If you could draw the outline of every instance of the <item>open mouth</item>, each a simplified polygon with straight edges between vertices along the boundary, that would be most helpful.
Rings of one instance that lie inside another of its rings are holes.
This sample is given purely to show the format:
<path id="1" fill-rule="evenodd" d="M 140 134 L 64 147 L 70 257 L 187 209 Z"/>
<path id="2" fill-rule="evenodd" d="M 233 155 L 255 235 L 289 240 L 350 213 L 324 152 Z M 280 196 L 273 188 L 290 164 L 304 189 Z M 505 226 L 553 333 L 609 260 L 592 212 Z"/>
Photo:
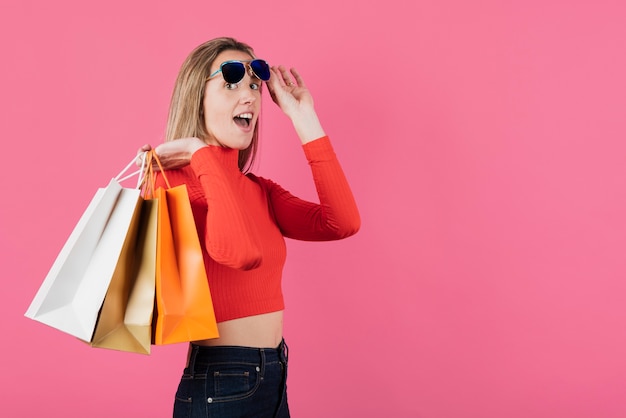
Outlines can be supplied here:
<path id="1" fill-rule="evenodd" d="M 239 126 L 243 128 L 248 128 L 250 125 L 253 117 L 252 113 L 243 113 L 234 117 L 234 122 Z"/>

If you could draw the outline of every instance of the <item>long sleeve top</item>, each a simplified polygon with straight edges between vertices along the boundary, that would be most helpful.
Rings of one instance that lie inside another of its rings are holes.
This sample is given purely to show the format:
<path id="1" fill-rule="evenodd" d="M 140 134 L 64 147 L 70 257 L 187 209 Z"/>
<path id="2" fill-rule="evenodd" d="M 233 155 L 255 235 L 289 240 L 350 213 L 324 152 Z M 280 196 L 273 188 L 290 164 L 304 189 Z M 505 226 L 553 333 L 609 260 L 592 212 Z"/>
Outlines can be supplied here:
<path id="1" fill-rule="evenodd" d="M 299 240 L 320 241 L 341 239 L 355 234 L 360 227 L 360 218 L 354 198 L 328 137 L 323 137 L 303 145 L 305 155 L 311 168 L 320 203 L 309 202 L 296 197 L 272 181 L 252 174 L 243 175 L 238 167 L 238 150 L 208 145 L 195 152 L 188 166 L 165 172 L 171 187 L 186 183 L 201 244 L 217 322 L 282 310 L 284 305 L 281 283 L 286 254 L 285 237 Z M 157 177 L 157 187 L 166 187 L 161 175 Z"/>

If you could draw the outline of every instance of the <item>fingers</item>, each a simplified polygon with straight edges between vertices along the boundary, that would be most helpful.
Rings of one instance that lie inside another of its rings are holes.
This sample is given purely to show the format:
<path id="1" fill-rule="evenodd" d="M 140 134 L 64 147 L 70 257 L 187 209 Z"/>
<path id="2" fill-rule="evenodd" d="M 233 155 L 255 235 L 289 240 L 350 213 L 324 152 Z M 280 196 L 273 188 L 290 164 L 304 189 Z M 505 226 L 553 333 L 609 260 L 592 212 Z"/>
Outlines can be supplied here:
<path id="1" fill-rule="evenodd" d="M 270 81 L 274 81 L 279 86 L 273 85 L 273 87 L 285 87 L 287 84 L 284 73 L 285 75 L 284 67 L 280 66 L 279 67 L 275 66 L 270 69 L 275 77 L 271 77 Z"/>
<path id="2" fill-rule="evenodd" d="M 272 67 L 270 70 L 271 71 L 271 75 L 270 80 L 267 81 L 266 84 L 269 93 L 273 101 L 274 100 L 275 102 L 275 89 L 280 88 L 280 84 L 278 80 L 279 77 L 276 72 Z"/>
<path id="3" fill-rule="evenodd" d="M 296 84 L 292 81 L 292 77 L 284 66 L 279 66 L 279 70 L 283 81 L 286 86 L 292 87 Z"/>
<path id="4" fill-rule="evenodd" d="M 300 75 L 295 68 L 291 68 L 288 72 L 287 68 L 282 65 L 272 67 L 273 73 L 277 76 L 280 86 L 285 87 L 304 87 L 304 83 Z"/>
<path id="5" fill-rule="evenodd" d="M 135 164 L 139 167 L 142 167 L 143 163 L 145 157 L 144 156 L 146 152 L 151 150 L 152 149 L 151 145 L 147 144 L 144 144 L 137 152 L 137 156 L 135 160 Z"/>
<path id="6" fill-rule="evenodd" d="M 294 68 L 292 68 L 291 71 L 299 87 L 306 87 L 304 82 L 301 76 L 298 71 Z"/>
<path id="7" fill-rule="evenodd" d="M 152 149 L 152 148 L 150 144 L 145 144 L 139 149 L 137 153 L 139 154 L 148 151 Z"/>

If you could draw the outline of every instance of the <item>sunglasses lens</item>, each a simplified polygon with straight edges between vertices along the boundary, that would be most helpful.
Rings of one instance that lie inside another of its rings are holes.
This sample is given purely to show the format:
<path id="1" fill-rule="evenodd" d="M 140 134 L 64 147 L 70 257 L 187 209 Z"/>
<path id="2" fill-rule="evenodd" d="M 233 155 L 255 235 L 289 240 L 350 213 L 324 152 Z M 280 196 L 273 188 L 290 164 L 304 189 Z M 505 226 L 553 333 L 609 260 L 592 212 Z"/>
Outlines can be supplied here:
<path id="1" fill-rule="evenodd" d="M 250 65 L 254 73 L 260 80 L 264 81 L 268 81 L 270 78 L 270 68 L 267 62 L 263 60 L 259 59 L 255 59 L 250 62 Z"/>
<path id="2" fill-rule="evenodd" d="M 228 83 L 236 83 L 240 82 L 243 78 L 245 74 L 245 67 L 243 63 L 239 62 L 231 62 L 223 64 L 221 68 L 224 80 Z"/>

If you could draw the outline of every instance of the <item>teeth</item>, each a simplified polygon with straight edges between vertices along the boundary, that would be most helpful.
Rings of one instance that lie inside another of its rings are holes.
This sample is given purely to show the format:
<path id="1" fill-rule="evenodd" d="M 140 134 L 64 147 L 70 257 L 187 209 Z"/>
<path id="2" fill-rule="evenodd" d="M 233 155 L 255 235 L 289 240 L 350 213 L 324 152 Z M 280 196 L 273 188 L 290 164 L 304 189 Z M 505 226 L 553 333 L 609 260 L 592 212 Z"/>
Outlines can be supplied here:
<path id="1" fill-rule="evenodd" d="M 245 113 L 241 114 L 235 117 L 239 118 L 248 119 L 252 119 L 252 113 Z"/>

